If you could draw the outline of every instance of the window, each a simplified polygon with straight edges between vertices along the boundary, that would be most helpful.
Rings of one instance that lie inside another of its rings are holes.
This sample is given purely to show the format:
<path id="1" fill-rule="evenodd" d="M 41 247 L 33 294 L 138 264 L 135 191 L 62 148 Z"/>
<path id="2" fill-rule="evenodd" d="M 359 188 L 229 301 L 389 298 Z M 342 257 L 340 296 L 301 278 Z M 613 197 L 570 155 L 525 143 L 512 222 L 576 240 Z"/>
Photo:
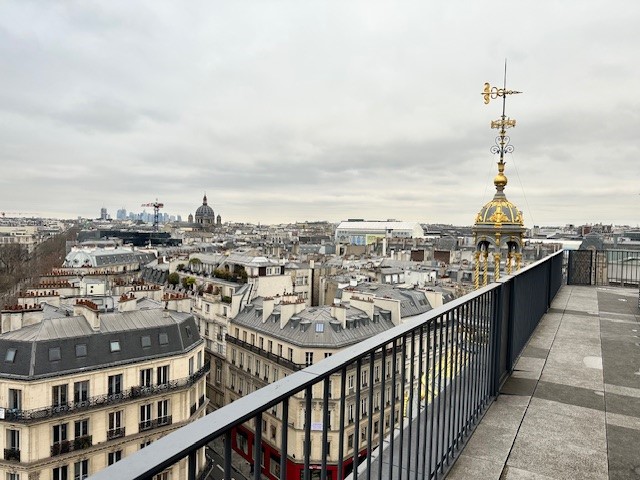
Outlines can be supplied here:
<path id="1" fill-rule="evenodd" d="M 145 404 L 140 406 L 140 430 L 144 430 L 151 427 L 152 413 L 152 404 Z"/>
<path id="2" fill-rule="evenodd" d="M 74 480 L 83 480 L 87 478 L 89 473 L 88 468 L 88 460 L 82 460 L 74 463 Z"/>
<path id="3" fill-rule="evenodd" d="M 351 434 L 348 436 L 348 440 L 347 445 L 348 449 L 353 449 L 354 445 L 354 436 L 355 435 Z"/>
<path id="4" fill-rule="evenodd" d="M 305 365 L 308 366 L 312 365 L 313 363 L 313 352 L 305 352 Z"/>
<path id="5" fill-rule="evenodd" d="M 151 340 L 150 336 L 146 335 L 141 337 L 141 345 L 144 349 L 145 348 L 151 347 Z"/>
<path id="6" fill-rule="evenodd" d="M 68 466 L 64 465 L 66 466 L 63 466 L 57 467 L 53 469 L 53 480 L 68 480 Z"/>
<path id="7" fill-rule="evenodd" d="M 5 362 L 12 363 L 15 361 L 15 358 L 17 350 L 14 348 L 10 348 L 8 349 L 7 349 L 5 357 Z"/>
<path id="8" fill-rule="evenodd" d="M 354 404 L 349 404 L 348 407 L 348 419 L 349 423 L 352 423 L 354 420 Z"/>
<path id="9" fill-rule="evenodd" d="M 188 369 L 189 375 L 193 375 L 194 371 L 194 357 L 190 357 L 188 363 Z M 239 365 L 242 366 L 242 365 L 243 364 Z M 241 356 L 242 358 L 242 353 Z"/>
<path id="10" fill-rule="evenodd" d="M 117 352 L 119 352 L 121 349 L 119 340 L 114 340 L 110 341 L 110 350 L 112 353 Z"/>
<path id="11" fill-rule="evenodd" d="M 324 323 L 318 322 L 315 325 L 315 329 L 316 333 L 323 333 L 324 331 Z"/>
<path id="12" fill-rule="evenodd" d="M 278 356 L 282 357 L 283 355 L 283 348 L 282 344 L 278 344 Z"/>
<path id="13" fill-rule="evenodd" d="M 116 430 L 122 428 L 123 420 L 123 412 L 124 411 L 120 410 L 119 411 L 111 412 L 109 414 L 109 430 Z"/>
<path id="14" fill-rule="evenodd" d="M 247 331 L 243 331 L 242 335 L 243 339 L 243 342 L 246 343 L 247 343 Z"/>
<path id="15" fill-rule="evenodd" d="M 222 382 L 222 368 L 220 365 L 216 365 L 215 378 L 216 383 L 218 383 L 218 384 Z"/>
<path id="16" fill-rule="evenodd" d="M 140 449 L 142 449 L 151 444 L 153 442 L 150 440 L 148 440 L 140 444 Z"/>
<path id="17" fill-rule="evenodd" d="M 197 367 L 198 369 L 202 368 L 203 364 L 202 363 L 202 351 L 199 351 L 197 354 Z"/>
<path id="18" fill-rule="evenodd" d="M 268 380 L 270 371 L 270 368 L 268 364 L 265 364 L 264 367 L 264 379 L 267 380 Z"/>
<path id="19" fill-rule="evenodd" d="M 89 397 L 89 381 L 74 382 L 74 403 L 78 404 L 78 403 L 87 401 Z"/>
<path id="20" fill-rule="evenodd" d="M 6 476 L 6 480 L 20 480 L 20 475 L 19 473 L 7 472 Z"/>
<path id="21" fill-rule="evenodd" d="M 168 340 L 168 334 L 166 333 L 159 333 L 158 339 L 160 345 L 166 345 L 169 343 Z"/>
<path id="22" fill-rule="evenodd" d="M 274 382 L 278 380 L 279 376 L 279 372 L 277 368 L 274 368 L 273 371 L 273 380 Z"/>
<path id="23" fill-rule="evenodd" d="M 49 361 L 59 361 L 61 358 L 61 352 L 60 347 L 52 347 L 50 348 L 49 349 Z"/>
<path id="24" fill-rule="evenodd" d="M 278 479 L 280 478 L 280 460 L 279 458 L 274 456 L 275 455 L 271 455 L 270 458 L 270 464 L 269 470 L 272 476 L 273 476 Z"/>
<path id="25" fill-rule="evenodd" d="M 169 419 L 170 415 L 170 409 L 169 400 L 162 400 L 157 402 L 157 414 L 158 422 L 162 424 L 167 423 Z"/>
<path id="26" fill-rule="evenodd" d="M 378 365 L 376 365 L 374 371 L 374 379 L 377 383 L 379 381 L 380 377 L 380 366 Z"/>
<path id="27" fill-rule="evenodd" d="M 67 434 L 67 425 L 65 422 L 64 424 L 54 425 L 52 429 L 53 435 L 53 443 L 59 443 L 67 440 L 68 439 Z"/>
<path id="28" fill-rule="evenodd" d="M 144 369 L 140 370 L 140 386 L 143 387 L 151 387 L 153 383 L 152 382 L 153 370 L 150 368 L 146 368 L 148 369 Z"/>
<path id="29" fill-rule="evenodd" d="M 255 334 L 252 333 L 250 339 L 251 337 L 251 345 L 255 345 Z"/>
<path id="30" fill-rule="evenodd" d="M 87 436 L 89 433 L 89 420 L 87 419 L 82 419 L 84 420 L 79 420 L 75 421 L 74 426 L 74 438 L 78 438 L 80 437 Z"/>
<path id="31" fill-rule="evenodd" d="M 268 340 L 268 352 L 272 353 L 273 345 L 273 344 L 272 340 Z"/>
<path id="32" fill-rule="evenodd" d="M 261 367 L 261 361 L 257 358 L 256 357 L 255 364 L 255 371 L 256 375 L 259 375 Z"/>
<path id="33" fill-rule="evenodd" d="M 6 448 L 12 450 L 20 450 L 20 431 L 13 429 L 6 429 Z M 7 459 L 6 454 L 5 455 L 5 459 Z"/>
<path id="34" fill-rule="evenodd" d="M 259 345 L 260 349 L 264 349 L 264 337 L 259 337 Z"/>
<path id="35" fill-rule="evenodd" d="M 85 344 L 79 344 L 75 345 L 75 351 L 76 357 L 86 357 L 87 355 L 87 345 Z"/>
<path id="36" fill-rule="evenodd" d="M 160 385 L 168 384 L 169 382 L 169 366 L 167 365 L 165 366 L 157 367 L 157 383 Z"/>
<path id="37" fill-rule="evenodd" d="M 235 348 L 232 348 L 231 350 L 232 364 L 235 365 L 236 363 L 237 353 Z"/>
<path id="38" fill-rule="evenodd" d="M 354 376 L 353 374 L 348 376 L 348 388 L 351 393 L 353 392 L 354 388 Z"/>
<path id="39" fill-rule="evenodd" d="M 192 336 L 192 332 L 190 326 L 185 326 L 185 330 L 188 337 L 191 338 Z"/>
<path id="40" fill-rule="evenodd" d="M 22 392 L 20 389 L 16 389 L 8 388 L 8 408 L 12 410 L 21 410 L 22 408 L 21 400 Z"/>
<path id="41" fill-rule="evenodd" d="M 362 387 L 367 387 L 367 382 L 368 370 L 362 370 L 361 373 L 361 383 Z"/>
<path id="42" fill-rule="evenodd" d="M 366 416 L 367 414 L 368 403 L 367 399 L 362 399 L 361 402 L 361 413 L 362 417 Z"/>
<path id="43" fill-rule="evenodd" d="M 118 374 L 116 375 L 112 375 L 108 377 L 108 396 L 120 394 L 122 391 L 122 374 Z"/>
<path id="44" fill-rule="evenodd" d="M 57 407 L 66 406 L 67 402 L 67 384 L 63 385 L 52 386 L 52 406 Z"/>
<path id="45" fill-rule="evenodd" d="M 293 362 L 293 350 L 292 348 L 288 348 L 288 357 L 289 361 Z"/>
<path id="46" fill-rule="evenodd" d="M 108 465 L 111 465 L 121 460 L 122 456 L 122 450 L 118 450 L 118 451 L 108 453 Z"/>

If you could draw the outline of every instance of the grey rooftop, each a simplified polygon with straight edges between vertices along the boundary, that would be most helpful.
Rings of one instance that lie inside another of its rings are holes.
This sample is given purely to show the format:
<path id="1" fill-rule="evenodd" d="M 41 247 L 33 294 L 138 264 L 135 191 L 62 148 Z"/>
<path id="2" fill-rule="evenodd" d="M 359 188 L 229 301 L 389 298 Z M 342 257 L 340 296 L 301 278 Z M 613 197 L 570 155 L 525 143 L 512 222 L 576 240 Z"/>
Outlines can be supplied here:
<path id="1" fill-rule="evenodd" d="M 503 386 L 500 395 L 488 410 L 447 477 L 451 480 L 476 478 L 489 479 L 640 479 L 640 311 L 638 307 L 638 290 L 626 288 L 565 286 L 560 289 L 549 310 L 540 322 L 518 362 L 513 373 Z"/>

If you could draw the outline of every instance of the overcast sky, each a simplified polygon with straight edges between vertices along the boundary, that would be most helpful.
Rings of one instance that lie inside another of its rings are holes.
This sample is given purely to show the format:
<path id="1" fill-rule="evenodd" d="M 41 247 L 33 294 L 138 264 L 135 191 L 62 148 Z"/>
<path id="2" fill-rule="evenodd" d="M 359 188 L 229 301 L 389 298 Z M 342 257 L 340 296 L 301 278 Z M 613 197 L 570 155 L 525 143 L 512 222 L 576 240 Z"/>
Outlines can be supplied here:
<path id="1" fill-rule="evenodd" d="M 523 211 L 526 226 L 594 222 L 636 225 L 640 222 L 640 6 L 638 0 L 564 2 L 544 0 L 510 2 L 448 1 L 187 1 L 1 1 L 0 6 L 0 211 L 70 217 L 99 215 L 100 207 L 141 211 L 140 204 L 159 199 L 170 214 L 194 214 L 206 190 L 210 205 L 227 221 L 272 223 L 355 218 L 472 224 L 478 210 L 494 193 L 495 158 L 489 151 L 496 133 L 488 125 L 502 113 L 499 101 L 484 106 L 480 92 L 485 81 L 501 86 L 505 57 L 508 61 L 508 87 L 525 92 L 507 100 L 507 114 L 518 122 L 510 133 L 515 152 L 507 157 L 507 197 Z"/>

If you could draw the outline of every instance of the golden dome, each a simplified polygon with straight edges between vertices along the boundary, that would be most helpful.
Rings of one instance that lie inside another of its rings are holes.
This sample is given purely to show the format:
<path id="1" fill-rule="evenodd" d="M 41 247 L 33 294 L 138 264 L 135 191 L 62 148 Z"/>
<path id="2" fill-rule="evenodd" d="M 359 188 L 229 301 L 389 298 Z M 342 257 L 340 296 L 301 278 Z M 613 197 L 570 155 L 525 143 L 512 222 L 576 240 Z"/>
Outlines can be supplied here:
<path id="1" fill-rule="evenodd" d="M 500 227 L 504 225 L 513 225 L 524 226 L 522 212 L 516 206 L 504 197 L 500 198 L 496 196 L 491 201 L 484 205 L 476 217 L 475 225 L 491 225 L 495 227 Z"/>

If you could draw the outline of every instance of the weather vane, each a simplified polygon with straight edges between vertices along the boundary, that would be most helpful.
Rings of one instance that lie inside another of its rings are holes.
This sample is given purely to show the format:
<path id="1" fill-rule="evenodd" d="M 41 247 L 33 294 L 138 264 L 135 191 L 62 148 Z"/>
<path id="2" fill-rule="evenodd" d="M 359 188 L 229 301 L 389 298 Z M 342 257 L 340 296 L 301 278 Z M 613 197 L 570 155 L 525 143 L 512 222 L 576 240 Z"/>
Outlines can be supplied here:
<path id="1" fill-rule="evenodd" d="M 515 90 L 508 90 L 506 87 L 506 79 L 507 63 L 505 59 L 505 67 L 503 88 L 493 87 L 487 82 L 484 83 L 484 88 L 482 94 L 484 100 L 484 104 L 489 104 L 492 99 L 502 98 L 502 114 L 500 119 L 491 121 L 491 128 L 499 129 L 499 134 L 496 138 L 496 145 L 491 147 L 491 152 L 500 155 L 499 168 L 501 174 L 504 167 L 504 153 L 509 153 L 513 152 L 513 146 L 509 144 L 510 140 L 506 133 L 506 129 L 511 128 L 516 126 L 516 120 L 508 118 L 505 113 L 506 103 L 506 96 L 523 93 Z"/>

